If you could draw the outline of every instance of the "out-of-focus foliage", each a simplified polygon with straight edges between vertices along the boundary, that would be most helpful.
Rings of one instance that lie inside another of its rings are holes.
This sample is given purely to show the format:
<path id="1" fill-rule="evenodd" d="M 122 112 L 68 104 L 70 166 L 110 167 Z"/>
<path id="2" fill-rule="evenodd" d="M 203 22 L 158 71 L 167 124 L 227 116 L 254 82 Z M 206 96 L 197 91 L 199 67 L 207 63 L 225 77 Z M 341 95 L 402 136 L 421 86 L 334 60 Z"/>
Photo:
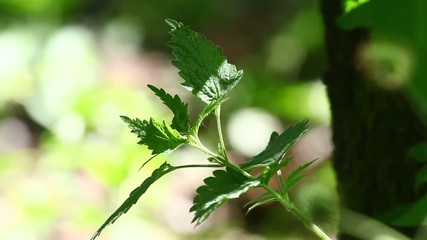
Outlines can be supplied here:
<path id="1" fill-rule="evenodd" d="M 427 22 L 427 6 L 425 1 L 408 1 L 403 4 L 399 1 L 370 0 L 351 9 L 339 19 L 339 24 L 346 29 L 361 27 L 367 28 L 372 36 L 372 42 L 362 47 L 360 53 L 359 66 L 366 76 L 375 85 L 390 91 L 403 90 L 414 105 L 414 111 L 419 112 L 420 117 L 426 120 L 427 106 L 427 85 L 425 79 L 427 72 L 422 63 L 427 60 L 426 42 L 427 35 L 424 29 Z M 398 206 L 379 217 L 382 221 L 396 226 L 415 227 L 425 225 L 427 213 L 427 199 L 425 195 L 416 201 Z M 414 146 L 409 152 L 409 157 L 422 163 L 425 161 L 425 143 Z M 414 189 L 422 192 L 425 187 L 427 168 L 423 167 L 416 173 Z M 421 236 L 422 230 L 420 230 L 420 240 L 426 236 Z M 381 12 L 386 12 L 391 14 L 377 14 Z"/>
<path id="2" fill-rule="evenodd" d="M 350 9 L 339 20 L 340 25 L 346 29 L 352 29 L 358 27 L 364 27 L 370 30 L 373 37 L 372 43 L 362 49 L 360 56 L 360 67 L 366 74 L 367 78 L 373 81 L 376 85 L 390 90 L 403 89 L 415 105 L 414 109 L 421 111 L 420 116 L 425 118 L 427 111 L 427 81 L 425 81 L 427 70 L 422 63 L 427 61 L 427 32 L 424 28 L 427 24 L 427 2 L 420 0 L 408 1 L 404 3 L 397 0 L 370 0 L 356 5 Z M 416 202 L 401 206 L 397 206 L 380 217 L 384 221 L 399 226 L 416 226 L 425 224 L 427 213 L 427 199 L 425 195 Z M 416 175 L 416 186 L 412 187 L 419 189 L 426 179 L 426 168 L 422 168 Z M 425 146 L 420 145 L 415 148 L 410 153 L 414 159 L 422 159 L 423 150 Z M 378 14 L 386 12 L 392 14 Z M 345 1 L 346 4 L 353 1 Z"/>
<path id="3" fill-rule="evenodd" d="M 422 226 L 427 224 L 427 194 L 426 194 L 415 202 L 406 204 L 407 205 L 398 206 L 390 211 L 381 216 L 382 220 L 390 223 L 397 226 Z M 419 170 L 416 175 L 416 186 L 413 186 L 417 189 L 420 189 L 427 184 L 427 143 L 423 142 L 414 146 L 408 151 L 408 155 L 412 158 L 421 163 L 425 164 L 424 167 Z"/>
<path id="4" fill-rule="evenodd" d="M 368 0 L 344 0 L 344 11 L 347 13 L 360 6 L 361 5 L 366 3 L 370 1 Z"/>
<path id="5" fill-rule="evenodd" d="M 382 81 L 389 81 L 393 85 L 396 80 L 399 82 L 398 87 L 404 87 L 418 108 L 427 113 L 427 82 L 425 78 L 427 71 L 422 65 L 427 59 L 426 43 L 427 41 L 427 31 L 424 29 L 427 24 L 427 1 L 419 0 L 408 1 L 404 3 L 398 0 L 370 0 L 358 5 L 353 8 L 339 19 L 339 23 L 343 28 L 348 29 L 359 27 L 367 27 L 371 32 L 374 37 L 373 45 L 371 53 L 377 61 L 368 64 L 388 74 L 393 74 L 394 79 L 387 79 Z M 387 46 L 387 53 L 383 51 L 378 52 L 378 45 L 377 41 L 384 42 Z M 354 1 L 344 1 L 346 4 Z M 378 77 L 380 79 L 385 76 L 382 75 Z M 382 13 L 391 13 L 389 14 L 380 14 Z"/>

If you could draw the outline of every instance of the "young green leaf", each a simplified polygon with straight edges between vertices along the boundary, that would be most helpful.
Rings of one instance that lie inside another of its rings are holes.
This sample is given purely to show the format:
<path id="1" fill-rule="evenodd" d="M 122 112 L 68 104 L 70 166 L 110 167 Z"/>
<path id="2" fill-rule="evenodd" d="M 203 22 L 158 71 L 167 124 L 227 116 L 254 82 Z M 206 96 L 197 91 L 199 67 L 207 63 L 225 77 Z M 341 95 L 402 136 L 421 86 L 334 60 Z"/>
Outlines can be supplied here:
<path id="1" fill-rule="evenodd" d="M 93 240 L 100 235 L 103 229 L 109 225 L 113 223 L 123 214 L 127 213 L 130 208 L 135 204 L 136 204 L 139 199 L 147 190 L 153 183 L 166 174 L 176 169 L 165 161 L 158 169 L 154 170 L 151 176 L 144 180 L 142 184 L 131 192 L 129 196 L 123 203 L 105 222 L 95 233 L 90 240 Z"/>
<path id="2" fill-rule="evenodd" d="M 131 128 L 131 132 L 136 134 L 140 140 L 137 144 L 145 145 L 151 150 L 153 155 L 162 153 L 168 151 L 173 150 L 182 144 L 186 143 L 187 141 L 186 137 L 181 135 L 178 131 L 172 128 L 164 122 L 160 123 L 151 118 L 150 121 L 145 120 L 141 121 L 139 118 L 131 119 L 125 116 L 121 116 L 121 119 Z"/>
<path id="3" fill-rule="evenodd" d="M 292 187 L 299 181 L 304 177 L 308 175 L 309 174 L 297 175 L 299 174 L 317 160 L 313 160 L 300 166 L 292 172 L 289 175 L 286 181 L 283 191 L 285 193 L 287 193 L 291 187 Z"/>
<path id="4" fill-rule="evenodd" d="M 270 197 L 263 199 L 257 202 L 250 206 L 246 212 L 246 214 L 247 214 L 257 207 L 270 202 L 278 201 L 279 200 L 274 197 Z"/>
<path id="5" fill-rule="evenodd" d="M 171 62 L 179 69 L 179 74 L 185 81 L 181 84 L 206 103 L 210 103 L 224 97 L 237 83 L 241 78 L 243 74 L 242 70 L 238 71 L 234 65 L 228 63 L 220 47 L 215 45 L 210 41 L 206 39 L 203 35 L 193 31 L 187 26 L 181 23 L 171 19 L 167 19 L 166 22 L 171 28 L 170 32 L 172 39 L 167 45 L 173 49 L 172 52 L 176 59 Z"/>
<path id="6" fill-rule="evenodd" d="M 187 134 L 190 126 L 190 123 L 188 109 L 188 104 L 183 103 L 179 97 L 180 96 L 176 95 L 173 97 L 162 89 L 159 89 L 152 85 L 148 85 L 148 86 L 162 101 L 173 113 L 174 115 L 171 126 L 174 129 L 183 134 Z"/>
<path id="7" fill-rule="evenodd" d="M 268 198 L 270 198 L 273 196 L 268 192 L 266 192 L 252 199 L 246 203 L 243 207 L 244 208 L 248 207 L 249 205 L 253 205 L 255 203 Z"/>
<path id="8" fill-rule="evenodd" d="M 293 157 L 288 157 L 283 161 L 279 162 L 275 162 L 265 167 L 262 173 L 258 178 L 260 179 L 262 183 L 267 184 L 268 184 L 269 181 L 277 172 L 278 171 L 288 165 L 292 158 Z"/>
<path id="9" fill-rule="evenodd" d="M 288 128 L 280 135 L 276 132 L 272 133 L 269 141 L 265 150 L 260 153 L 247 162 L 240 165 L 244 170 L 249 171 L 255 168 L 267 166 L 277 162 L 281 161 L 284 156 L 293 144 L 307 131 L 308 127 L 308 120 L 304 120 Z"/>
<path id="10" fill-rule="evenodd" d="M 261 182 L 257 179 L 251 179 L 232 169 L 226 167 L 226 170 L 217 170 L 213 172 L 213 176 L 209 177 L 204 180 L 205 185 L 202 186 L 197 189 L 197 194 L 194 199 L 193 206 L 190 208 L 190 212 L 195 212 L 195 216 L 192 221 L 198 225 L 207 219 L 209 215 L 227 200 L 237 198 L 242 194 L 246 192 L 249 188 L 258 186 Z"/>

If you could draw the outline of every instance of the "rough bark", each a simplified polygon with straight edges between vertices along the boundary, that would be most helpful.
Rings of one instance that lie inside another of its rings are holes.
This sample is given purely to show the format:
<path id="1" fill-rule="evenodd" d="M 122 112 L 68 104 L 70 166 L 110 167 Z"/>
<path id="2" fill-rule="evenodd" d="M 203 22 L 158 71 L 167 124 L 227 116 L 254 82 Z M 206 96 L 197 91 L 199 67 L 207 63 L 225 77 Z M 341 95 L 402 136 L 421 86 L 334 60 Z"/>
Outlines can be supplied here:
<path id="1" fill-rule="evenodd" d="M 407 150 L 415 144 L 425 139 L 426 130 L 415 112 L 410 106 L 407 100 L 399 90 L 389 90 L 376 87 L 368 81 L 357 67 L 357 54 L 360 45 L 369 41 L 369 34 L 367 29 L 357 29 L 350 31 L 343 31 L 336 25 L 336 19 L 341 13 L 341 0 L 322 0 L 322 7 L 325 29 L 325 39 L 328 62 L 328 69 L 324 76 L 324 82 L 327 86 L 332 115 L 333 140 L 335 147 L 333 155 L 334 167 L 337 173 L 338 189 L 343 205 L 351 209 L 372 217 L 377 216 L 401 204 L 411 202 L 418 197 L 414 189 L 414 176 L 419 167 L 416 162 L 406 157 Z M 344 236 L 340 239 L 351 239 Z"/>

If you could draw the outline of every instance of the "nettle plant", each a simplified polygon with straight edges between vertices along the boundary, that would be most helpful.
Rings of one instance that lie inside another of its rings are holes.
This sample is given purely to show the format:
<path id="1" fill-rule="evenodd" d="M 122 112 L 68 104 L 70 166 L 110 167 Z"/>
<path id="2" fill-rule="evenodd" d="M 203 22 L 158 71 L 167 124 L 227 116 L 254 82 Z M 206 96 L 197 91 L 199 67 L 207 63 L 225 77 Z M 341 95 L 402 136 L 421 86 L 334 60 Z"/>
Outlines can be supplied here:
<path id="1" fill-rule="evenodd" d="M 165 162 L 153 172 L 151 176 L 144 180 L 140 186 L 133 190 L 124 202 L 105 222 L 96 232 L 91 239 L 95 239 L 106 226 L 113 223 L 133 206 L 152 184 L 165 175 L 176 170 L 186 168 L 223 168 L 213 171 L 212 175 L 204 180 L 204 185 L 198 188 L 190 212 L 194 212 L 194 217 L 192 221 L 198 225 L 205 221 L 211 213 L 228 200 L 237 198 L 252 188 L 263 188 L 266 192 L 247 203 L 248 212 L 265 203 L 276 201 L 302 221 L 309 229 L 322 239 L 331 239 L 293 204 L 288 195 L 290 189 L 307 174 L 301 174 L 313 161 L 300 166 L 285 178 L 281 173 L 281 169 L 287 166 L 292 157 L 285 155 L 290 148 L 308 130 L 308 121 L 304 120 L 288 128 L 282 133 L 273 132 L 265 149 L 245 163 L 238 165 L 231 162 L 228 156 L 221 129 L 221 106 L 226 100 L 230 91 L 236 86 L 243 74 L 243 70 L 237 70 L 235 65 L 229 64 L 220 47 L 216 46 L 202 35 L 191 30 L 188 26 L 169 18 L 165 22 L 170 26 L 172 39 L 167 45 L 173 49 L 172 53 L 176 57 L 171 63 L 179 69 L 179 75 L 185 80 L 181 85 L 207 104 L 202 111 L 194 121 L 189 121 L 188 104 L 183 102 L 178 95 L 172 96 L 163 90 L 151 85 L 147 85 L 174 114 L 171 124 L 151 118 L 147 120 L 133 119 L 121 115 L 122 119 L 139 139 L 138 144 L 145 145 L 152 151 L 152 156 L 144 165 L 159 154 L 168 153 L 182 146 L 188 145 L 200 150 L 209 156 L 206 164 L 175 165 Z M 219 139 L 218 148 L 215 152 L 207 148 L 201 141 L 198 134 L 202 121 L 211 114 L 215 115 Z M 280 184 L 280 189 L 274 189 L 269 186 L 269 182 L 273 177 L 277 177 Z M 261 174 L 253 175 L 254 169 L 262 169 Z"/>

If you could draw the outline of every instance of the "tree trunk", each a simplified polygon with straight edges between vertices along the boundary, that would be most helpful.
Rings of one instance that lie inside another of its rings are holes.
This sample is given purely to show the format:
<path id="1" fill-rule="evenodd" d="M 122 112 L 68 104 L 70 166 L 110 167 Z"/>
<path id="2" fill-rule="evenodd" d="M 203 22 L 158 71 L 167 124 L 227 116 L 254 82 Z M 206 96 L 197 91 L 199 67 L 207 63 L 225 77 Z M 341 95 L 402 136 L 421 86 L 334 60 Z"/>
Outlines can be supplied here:
<path id="1" fill-rule="evenodd" d="M 425 139 L 423 135 L 426 131 L 417 115 L 399 90 L 390 90 L 377 87 L 365 78 L 357 66 L 357 55 L 359 47 L 369 41 L 369 33 L 367 29 L 357 29 L 350 31 L 341 30 L 336 23 L 336 18 L 342 13 L 341 0 L 322 0 L 322 10 L 325 28 L 325 38 L 328 63 L 328 67 L 323 80 L 326 85 L 330 102 L 332 117 L 333 140 L 335 147 L 333 155 L 335 169 L 337 174 L 338 188 L 342 204 L 346 207 L 371 217 L 375 217 L 399 205 L 414 201 L 418 196 L 414 189 L 415 173 L 421 168 L 416 162 L 406 157 L 407 150 L 415 144 Z M 340 239 L 350 239 L 347 235 Z"/>

